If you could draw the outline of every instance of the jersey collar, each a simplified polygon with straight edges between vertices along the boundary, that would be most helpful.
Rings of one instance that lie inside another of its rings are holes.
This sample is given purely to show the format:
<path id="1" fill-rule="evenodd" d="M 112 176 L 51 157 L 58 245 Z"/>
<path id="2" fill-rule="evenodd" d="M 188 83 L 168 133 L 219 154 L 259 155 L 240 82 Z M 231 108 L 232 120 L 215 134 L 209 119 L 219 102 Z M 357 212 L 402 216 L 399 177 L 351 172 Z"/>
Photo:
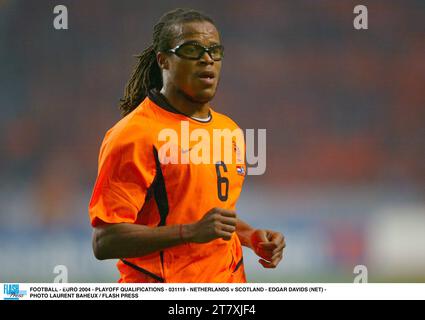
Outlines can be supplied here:
<path id="1" fill-rule="evenodd" d="M 202 123 L 209 123 L 212 119 L 212 115 L 210 110 L 209 112 L 209 117 L 205 120 L 197 118 L 191 117 L 181 112 L 171 105 L 165 96 L 159 92 L 160 91 L 156 89 L 152 89 L 148 92 L 148 96 L 151 101 L 152 101 L 158 106 L 170 112 L 177 114 L 183 115 L 195 121 Z"/>

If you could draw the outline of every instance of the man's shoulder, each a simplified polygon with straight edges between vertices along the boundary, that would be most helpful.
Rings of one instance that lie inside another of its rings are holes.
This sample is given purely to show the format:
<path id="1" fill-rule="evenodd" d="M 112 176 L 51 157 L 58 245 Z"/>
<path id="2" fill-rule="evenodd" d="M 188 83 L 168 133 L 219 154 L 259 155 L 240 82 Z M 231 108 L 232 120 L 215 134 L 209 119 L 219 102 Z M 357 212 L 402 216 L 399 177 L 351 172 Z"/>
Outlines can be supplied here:
<path id="1" fill-rule="evenodd" d="M 151 115 L 146 105 L 143 103 L 137 107 L 137 108 L 114 124 L 106 133 L 104 139 L 103 144 L 107 144 L 114 148 L 124 146 L 130 144 L 148 142 L 152 140 L 153 134 L 153 123 Z"/>
<path id="2" fill-rule="evenodd" d="M 216 123 L 219 123 L 221 127 L 227 128 L 232 130 L 241 128 L 239 126 L 233 119 L 226 115 L 222 113 L 212 110 L 212 115 Z"/>

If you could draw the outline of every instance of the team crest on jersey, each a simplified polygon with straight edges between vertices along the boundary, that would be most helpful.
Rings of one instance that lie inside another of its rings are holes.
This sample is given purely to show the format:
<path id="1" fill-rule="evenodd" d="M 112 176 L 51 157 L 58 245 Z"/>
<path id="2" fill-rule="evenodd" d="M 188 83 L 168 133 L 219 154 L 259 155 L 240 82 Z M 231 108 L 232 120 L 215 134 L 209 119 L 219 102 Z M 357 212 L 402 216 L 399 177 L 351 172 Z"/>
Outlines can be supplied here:
<path id="1" fill-rule="evenodd" d="M 246 171 L 245 170 L 244 166 L 238 165 L 236 166 L 237 174 L 240 175 L 245 176 Z"/>

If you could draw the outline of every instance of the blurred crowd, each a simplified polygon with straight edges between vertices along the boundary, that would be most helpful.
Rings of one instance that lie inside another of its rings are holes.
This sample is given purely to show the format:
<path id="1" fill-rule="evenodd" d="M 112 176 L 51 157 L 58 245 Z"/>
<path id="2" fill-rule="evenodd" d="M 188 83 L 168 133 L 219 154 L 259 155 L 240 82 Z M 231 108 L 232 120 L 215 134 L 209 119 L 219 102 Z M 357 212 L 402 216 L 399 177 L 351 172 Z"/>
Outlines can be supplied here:
<path id="1" fill-rule="evenodd" d="M 381 184 L 414 185 L 425 190 L 425 2 L 421 0 L 363 1 L 369 10 L 369 30 L 356 31 L 353 27 L 355 1 L 220 1 L 183 1 L 179 6 L 196 8 L 210 14 L 216 22 L 226 49 L 220 88 L 212 104 L 215 110 L 229 115 L 243 128 L 267 128 L 267 173 L 262 177 L 251 177 L 255 182 L 278 188 L 298 184 L 316 185 L 335 184 Z M 84 193 L 87 200 L 96 175 L 98 151 L 104 134 L 120 117 L 118 103 L 135 62 L 134 56 L 150 44 L 153 26 L 162 14 L 176 6 L 175 1 L 61 1 L 69 10 L 69 30 L 57 31 L 52 26 L 54 1 L 24 1 L 0 0 L 0 177 L 3 202 L 7 200 L 7 190 L 24 186 L 31 194 L 35 210 L 41 213 L 41 221 L 66 220 L 67 206 L 72 207 L 76 194 Z"/>

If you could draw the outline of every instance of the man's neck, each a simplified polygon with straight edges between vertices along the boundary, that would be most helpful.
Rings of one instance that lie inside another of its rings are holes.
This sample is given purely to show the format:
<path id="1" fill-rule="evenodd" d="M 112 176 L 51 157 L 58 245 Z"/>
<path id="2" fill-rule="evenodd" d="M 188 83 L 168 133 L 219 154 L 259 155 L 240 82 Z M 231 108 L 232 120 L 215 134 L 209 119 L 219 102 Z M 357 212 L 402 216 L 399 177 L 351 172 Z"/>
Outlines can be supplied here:
<path id="1" fill-rule="evenodd" d="M 160 92 L 175 109 L 188 116 L 191 117 L 203 119 L 207 119 L 210 114 L 209 107 L 209 103 L 203 103 L 195 102 L 182 92 L 180 91 L 168 89 L 163 87 Z"/>

